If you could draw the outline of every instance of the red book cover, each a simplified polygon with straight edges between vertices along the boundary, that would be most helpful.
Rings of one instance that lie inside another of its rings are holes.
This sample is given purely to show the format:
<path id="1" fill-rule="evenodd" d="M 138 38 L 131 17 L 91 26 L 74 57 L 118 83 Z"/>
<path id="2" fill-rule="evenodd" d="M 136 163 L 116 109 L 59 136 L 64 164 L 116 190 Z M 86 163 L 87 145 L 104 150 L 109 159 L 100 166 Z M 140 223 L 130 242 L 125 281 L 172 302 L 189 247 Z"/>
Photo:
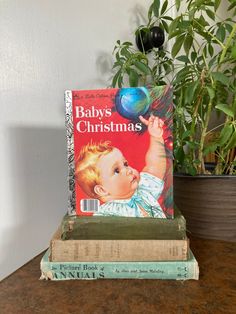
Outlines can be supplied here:
<path id="1" fill-rule="evenodd" d="M 68 152 L 69 214 L 84 215 L 140 217 L 173 218 L 173 188 L 172 155 L 173 140 L 172 135 L 172 92 L 170 86 L 159 86 L 150 88 L 145 87 L 112 89 L 65 91 L 66 113 L 67 145 Z"/>

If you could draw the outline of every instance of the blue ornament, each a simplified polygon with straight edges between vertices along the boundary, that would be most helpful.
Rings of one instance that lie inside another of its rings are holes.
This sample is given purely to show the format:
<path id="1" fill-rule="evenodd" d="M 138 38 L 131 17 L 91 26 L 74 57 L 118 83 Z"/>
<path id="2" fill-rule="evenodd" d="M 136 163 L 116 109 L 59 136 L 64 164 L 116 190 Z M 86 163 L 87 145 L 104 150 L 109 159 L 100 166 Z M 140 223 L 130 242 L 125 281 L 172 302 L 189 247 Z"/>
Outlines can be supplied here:
<path id="1" fill-rule="evenodd" d="M 148 89 L 144 87 L 134 88 L 130 87 L 132 88 L 120 88 L 115 97 L 115 104 L 117 112 L 122 116 L 130 120 L 135 120 L 141 115 L 145 115 L 147 112 L 150 106 L 151 102 L 151 100 Z"/>

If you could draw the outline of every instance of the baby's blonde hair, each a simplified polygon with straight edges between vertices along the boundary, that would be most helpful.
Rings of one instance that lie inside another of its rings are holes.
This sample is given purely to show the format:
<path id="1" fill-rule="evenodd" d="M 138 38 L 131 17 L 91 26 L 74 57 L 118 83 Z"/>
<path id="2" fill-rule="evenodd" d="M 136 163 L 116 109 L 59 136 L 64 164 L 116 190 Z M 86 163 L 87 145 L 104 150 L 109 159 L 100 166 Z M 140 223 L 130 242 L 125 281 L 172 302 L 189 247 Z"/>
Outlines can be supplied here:
<path id="1" fill-rule="evenodd" d="M 101 184 L 100 179 L 100 175 L 99 170 L 97 167 L 97 163 L 100 157 L 107 154 L 113 150 L 110 141 L 105 141 L 97 144 L 91 142 L 81 148 L 78 158 L 76 162 L 75 173 L 76 179 L 79 185 L 85 193 L 89 196 L 94 198 L 98 198 L 98 195 L 94 191 L 94 186 Z"/>

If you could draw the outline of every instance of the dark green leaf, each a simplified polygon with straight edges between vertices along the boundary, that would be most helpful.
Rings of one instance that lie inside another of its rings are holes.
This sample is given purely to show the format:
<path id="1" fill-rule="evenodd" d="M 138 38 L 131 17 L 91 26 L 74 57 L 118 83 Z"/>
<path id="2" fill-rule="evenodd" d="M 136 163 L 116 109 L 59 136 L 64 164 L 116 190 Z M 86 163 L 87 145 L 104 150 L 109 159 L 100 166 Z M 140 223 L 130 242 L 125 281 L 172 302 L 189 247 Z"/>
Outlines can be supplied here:
<path id="1" fill-rule="evenodd" d="M 216 33 L 216 37 L 222 42 L 224 41 L 226 32 L 225 33 L 225 29 L 223 25 L 221 25 L 218 29 Z"/>
<path id="2" fill-rule="evenodd" d="M 174 31 L 171 33 L 169 35 L 168 39 L 174 38 L 175 37 L 184 33 L 183 31 L 178 29 L 179 30 Z M 170 31 L 170 28 L 169 29 Z"/>
<path id="3" fill-rule="evenodd" d="M 229 34 L 230 34 L 233 28 L 231 24 L 226 23 L 225 26 L 225 27 L 227 30 Z"/>
<path id="4" fill-rule="evenodd" d="M 187 130 L 183 132 L 182 136 L 182 140 L 183 140 L 187 138 L 191 135 L 191 131 L 189 130 Z"/>
<path id="5" fill-rule="evenodd" d="M 123 45 L 128 46 L 128 47 L 134 45 L 130 42 L 124 42 Z"/>
<path id="6" fill-rule="evenodd" d="M 218 146 L 216 143 L 210 143 L 208 146 L 207 144 L 203 151 L 203 154 L 206 155 L 210 153 L 211 153 L 215 152 Z"/>
<path id="7" fill-rule="evenodd" d="M 153 11 L 153 5 L 155 4 L 152 3 L 149 8 L 148 13 L 148 19 L 151 20 Z"/>
<path id="8" fill-rule="evenodd" d="M 206 88 L 209 96 L 211 100 L 214 99 L 215 95 L 215 93 L 214 89 L 208 86 Z"/>
<path id="9" fill-rule="evenodd" d="M 231 54 L 232 58 L 236 59 L 236 45 L 233 47 L 232 48 Z"/>
<path id="10" fill-rule="evenodd" d="M 230 138 L 233 131 L 233 126 L 230 124 L 226 124 L 223 129 L 222 129 L 220 133 L 219 144 L 222 145 L 226 143 L 227 141 L 228 143 L 229 138 Z"/>
<path id="11" fill-rule="evenodd" d="M 130 69 L 129 78 L 129 83 L 130 87 L 137 87 L 138 85 L 139 76 L 138 76 L 137 72 L 132 69 Z"/>
<path id="12" fill-rule="evenodd" d="M 193 100 L 194 96 L 194 94 L 196 90 L 199 85 L 199 82 L 197 81 L 193 82 L 192 82 L 187 86 L 185 88 L 185 104 L 191 104 Z"/>
<path id="13" fill-rule="evenodd" d="M 167 23 L 163 20 L 162 19 L 161 24 L 165 30 L 167 34 L 168 32 L 169 34 L 169 28 Z"/>
<path id="14" fill-rule="evenodd" d="M 213 20 L 215 20 L 215 13 L 212 11 L 208 9 L 206 9 L 206 12 L 209 17 Z"/>
<path id="15" fill-rule="evenodd" d="M 224 104 L 219 104 L 215 106 L 216 108 L 223 112 L 227 115 L 233 118 L 234 118 L 234 113 L 233 111 L 228 105 Z"/>
<path id="16" fill-rule="evenodd" d="M 192 50 L 191 55 L 190 57 L 192 62 L 194 63 L 197 57 L 197 54 L 194 50 L 193 52 Z"/>
<path id="17" fill-rule="evenodd" d="M 138 70 L 139 70 L 143 73 L 147 75 L 150 74 L 150 70 L 148 66 L 149 65 L 147 65 L 143 63 L 138 61 L 134 61 L 134 64 Z"/>
<path id="18" fill-rule="evenodd" d="M 184 34 L 182 35 L 181 35 L 177 37 L 175 42 L 172 48 L 172 52 L 171 50 L 172 57 L 175 57 L 177 55 L 181 48 L 185 37 L 185 34 Z"/>
<path id="19" fill-rule="evenodd" d="M 159 17 L 160 1 L 161 0 L 154 0 L 153 5 L 153 12 L 156 17 Z"/>
<path id="20" fill-rule="evenodd" d="M 128 48 L 124 47 L 120 50 L 121 55 L 125 56 L 127 59 L 130 58 L 131 54 L 127 49 Z"/>
<path id="21" fill-rule="evenodd" d="M 176 58 L 176 59 L 182 62 L 186 63 L 190 63 L 190 62 L 189 58 L 185 55 L 182 55 Z"/>
<path id="22" fill-rule="evenodd" d="M 175 158 L 181 163 L 183 162 L 185 155 L 184 151 L 182 147 L 178 147 L 175 152 Z"/>
<path id="23" fill-rule="evenodd" d="M 195 20 L 200 24 L 197 24 L 197 27 L 201 29 L 205 29 L 203 28 L 210 25 L 209 24 L 205 18 L 203 16 L 202 14 L 198 19 Z"/>
<path id="24" fill-rule="evenodd" d="M 119 76 L 121 75 L 121 71 L 119 70 L 114 76 L 112 82 L 112 87 L 116 87 L 116 85 L 118 81 Z"/>
<path id="25" fill-rule="evenodd" d="M 174 19 L 169 26 L 169 30 L 170 34 L 173 32 L 175 32 L 177 28 L 180 18 L 181 17 L 178 17 Z"/>
<path id="26" fill-rule="evenodd" d="M 179 11 L 180 5 L 180 0 L 175 0 L 176 7 L 177 11 Z"/>
<path id="27" fill-rule="evenodd" d="M 227 76 L 220 72 L 212 72 L 212 77 L 217 81 L 218 81 L 227 86 L 229 85 L 229 78 Z"/>
<path id="28" fill-rule="evenodd" d="M 169 16 L 162 16 L 162 19 L 173 21 L 173 18 Z"/>
<path id="29" fill-rule="evenodd" d="M 217 11 L 217 9 L 218 9 L 221 2 L 221 0 L 215 0 L 214 3 L 214 10 Z"/>
<path id="30" fill-rule="evenodd" d="M 235 129 L 230 139 L 229 140 L 229 141 L 226 147 L 226 150 L 232 149 L 232 148 L 236 147 L 236 132 Z"/>
<path id="31" fill-rule="evenodd" d="M 168 0 L 164 0 L 166 1 L 164 2 L 162 7 L 161 10 L 161 15 L 165 13 L 168 3 Z"/>
<path id="32" fill-rule="evenodd" d="M 228 12 L 229 11 L 234 8 L 236 7 L 236 1 L 233 1 L 228 8 Z"/>
<path id="33" fill-rule="evenodd" d="M 211 44 L 209 42 L 208 47 L 208 51 L 211 57 L 213 56 L 214 52 L 214 50 Z"/>
<path id="34" fill-rule="evenodd" d="M 189 34 L 188 33 L 184 41 L 184 49 L 187 55 L 189 54 L 189 51 L 192 46 L 193 42 L 193 39 L 191 35 Z"/>

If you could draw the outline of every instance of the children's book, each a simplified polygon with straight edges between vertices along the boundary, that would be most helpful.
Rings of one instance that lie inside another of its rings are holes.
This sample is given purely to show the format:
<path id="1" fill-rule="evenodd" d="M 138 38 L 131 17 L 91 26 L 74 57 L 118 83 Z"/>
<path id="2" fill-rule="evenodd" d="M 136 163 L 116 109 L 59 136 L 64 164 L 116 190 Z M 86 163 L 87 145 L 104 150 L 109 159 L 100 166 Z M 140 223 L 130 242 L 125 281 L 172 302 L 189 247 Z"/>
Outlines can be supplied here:
<path id="1" fill-rule="evenodd" d="M 67 262 L 51 262 L 49 258 L 50 254 L 50 250 L 47 250 L 42 259 L 40 264 L 41 274 L 40 280 L 70 280 L 75 279 L 83 280 L 106 279 L 163 279 L 186 280 L 192 279 L 197 280 L 199 279 L 199 269 L 198 264 L 193 254 L 190 249 L 188 261 L 176 261 L 142 262 Z"/>
<path id="2" fill-rule="evenodd" d="M 170 86 L 158 86 L 150 88 L 144 87 L 131 88 L 65 91 L 67 140 L 69 173 L 69 214 L 74 214 L 82 216 L 104 216 L 174 218 L 173 201 L 172 149 L 173 145 L 172 132 L 172 94 Z"/>

